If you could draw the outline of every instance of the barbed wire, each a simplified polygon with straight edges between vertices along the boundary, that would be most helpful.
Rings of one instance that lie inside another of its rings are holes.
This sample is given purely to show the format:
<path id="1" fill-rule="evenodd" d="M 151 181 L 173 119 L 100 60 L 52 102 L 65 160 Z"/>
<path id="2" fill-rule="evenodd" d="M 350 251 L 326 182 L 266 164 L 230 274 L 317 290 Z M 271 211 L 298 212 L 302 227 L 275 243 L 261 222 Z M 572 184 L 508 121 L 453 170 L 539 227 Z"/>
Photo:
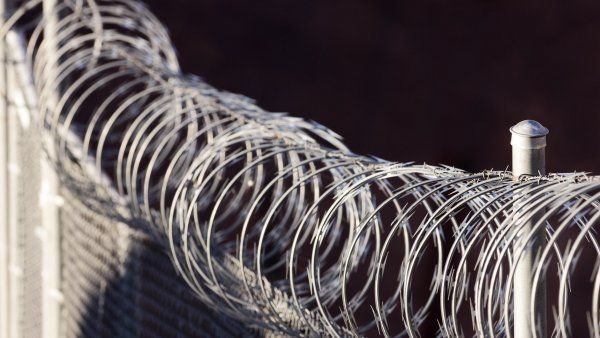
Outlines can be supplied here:
<path id="1" fill-rule="evenodd" d="M 448 336 L 512 337 L 513 313 L 513 278 L 517 264 L 544 232 L 544 241 L 533 260 L 532 290 L 547 284 L 548 333 L 554 337 L 572 336 L 585 326 L 590 336 L 600 337 L 600 281 L 598 231 L 600 179 L 582 173 L 558 174 L 514 180 L 510 171 L 466 172 L 452 167 L 396 163 L 352 153 L 334 132 L 312 121 L 264 111 L 249 98 L 215 89 L 198 77 L 182 74 L 166 30 L 142 3 L 132 0 L 64 0 L 42 10 L 42 0 L 28 1 L 8 18 L 0 32 L 4 38 L 16 24 L 27 38 L 27 59 L 34 77 L 19 79 L 26 84 L 32 81 L 37 101 L 37 122 L 44 134 L 47 153 L 63 183 L 84 201 L 106 214 L 147 230 L 168 251 L 179 274 L 206 305 L 249 325 L 293 336 L 422 336 L 427 335 Z M 532 336 L 543 336 L 539 318 L 532 311 Z"/>

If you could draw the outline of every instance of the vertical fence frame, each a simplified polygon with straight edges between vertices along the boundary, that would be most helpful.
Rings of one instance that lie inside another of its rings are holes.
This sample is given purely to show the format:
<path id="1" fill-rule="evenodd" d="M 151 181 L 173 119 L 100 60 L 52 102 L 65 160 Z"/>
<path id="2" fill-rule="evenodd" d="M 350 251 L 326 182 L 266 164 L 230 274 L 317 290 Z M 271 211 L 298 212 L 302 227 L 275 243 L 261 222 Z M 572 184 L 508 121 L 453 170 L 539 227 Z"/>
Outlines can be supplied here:
<path id="1" fill-rule="evenodd" d="M 10 321 L 9 314 L 9 306 L 8 297 L 9 293 L 8 276 L 8 207 L 8 169 L 7 165 L 8 159 L 8 115 L 6 99 L 4 95 L 0 95 L 0 210 L 2 210 L 0 217 L 0 338 L 9 338 L 9 325 Z M 0 70 L 0 92 L 5 93 L 7 88 L 6 83 L 6 62 L 4 40 L 0 39 Z M 7 0 L 0 0 L 0 25 L 4 24 L 7 4 Z"/>
<path id="2" fill-rule="evenodd" d="M 42 200 L 40 205 L 43 219 L 42 226 L 44 230 L 45 238 L 42 245 L 42 279 L 43 283 L 42 292 L 42 338 L 58 338 L 60 334 L 60 310 L 62 298 L 60 284 L 61 265 L 60 250 L 60 225 L 59 218 L 60 196 L 58 195 L 59 185 L 58 179 L 54 170 L 45 158 L 41 158 L 41 164 L 42 186 L 43 192 L 47 193 L 46 198 Z M 45 39 L 50 42 L 46 45 L 49 53 L 55 51 L 57 47 L 55 38 L 57 23 L 56 8 L 57 0 L 43 0 L 43 14 L 46 21 L 46 26 L 44 30 Z M 58 102 L 56 97 L 52 97 L 54 102 Z"/>
<path id="3" fill-rule="evenodd" d="M 0 40 L 0 56 L 2 60 L 0 67 L 0 148 L 0 232 L 0 338 L 15 338 L 35 336 L 55 338 L 60 335 L 59 327 L 61 295 L 60 290 L 60 269 L 59 212 L 58 180 L 54 171 L 41 151 L 42 140 L 39 133 L 34 132 L 36 99 L 31 74 L 25 60 L 25 45 L 22 37 L 12 31 Z M 10 0 L 0 0 L 0 24 L 4 23 L 12 8 Z M 27 316 L 32 306 L 39 315 L 40 322 L 32 323 Z M 44 0 L 45 13 L 54 13 L 55 1 Z M 35 295 L 31 295 L 26 282 L 27 277 L 29 281 L 36 279 Z M 29 249 L 35 247 L 34 263 L 39 262 L 39 266 L 29 266 L 31 257 Z M 25 143 L 38 145 L 32 150 Z M 5 96 L 8 88 L 12 96 Z M 22 159 L 29 156 L 26 164 Z M 29 171 L 35 174 L 29 178 Z"/>
<path id="4" fill-rule="evenodd" d="M 515 258 L 521 255 L 515 267 L 513 290 L 513 320 L 514 338 L 533 338 L 535 329 L 531 321 L 532 317 L 537 319 L 538 329 L 541 333 L 540 337 L 546 337 L 546 289 L 542 279 L 535 295 L 532 295 L 532 279 L 534 267 L 534 260 L 545 237 L 545 232 L 542 228 L 534 237 L 532 243 L 525 243 L 521 240 L 529 235 L 536 221 L 536 216 L 525 223 L 520 231 L 514 247 Z M 536 176 L 545 174 L 545 153 L 547 129 L 538 122 L 531 120 L 524 120 L 511 128 L 512 165 L 514 180 L 518 180 L 523 176 Z M 531 300 L 533 300 L 533 314 Z"/>

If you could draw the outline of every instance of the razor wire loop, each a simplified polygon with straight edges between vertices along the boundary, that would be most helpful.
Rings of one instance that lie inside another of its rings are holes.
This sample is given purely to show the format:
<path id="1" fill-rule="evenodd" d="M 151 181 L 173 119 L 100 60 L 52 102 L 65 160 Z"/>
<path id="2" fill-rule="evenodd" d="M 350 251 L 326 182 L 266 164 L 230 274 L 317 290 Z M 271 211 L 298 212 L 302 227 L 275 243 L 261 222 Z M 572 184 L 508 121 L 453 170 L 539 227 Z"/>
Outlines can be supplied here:
<path id="1" fill-rule="evenodd" d="M 23 27 L 28 40 L 26 57 L 33 74 L 33 87 L 37 95 L 37 123 L 43 132 L 48 155 L 63 184 L 99 211 L 146 230 L 170 255 L 177 272 L 206 305 L 251 326 L 294 336 L 358 336 L 378 334 L 387 337 L 419 337 L 425 323 L 438 322 L 438 336 L 511 337 L 514 269 L 539 230 L 544 230 L 547 240 L 534 260 L 532 288 L 535 292 L 542 279 L 555 278 L 557 286 L 548 308 L 554 309 L 552 336 L 571 337 L 573 314 L 588 316 L 589 336 L 600 336 L 600 249 L 598 229 L 600 210 L 600 177 L 581 173 L 520 177 L 514 182 L 509 170 L 469 173 L 452 167 L 398 163 L 351 153 L 338 135 L 318 123 L 262 110 L 249 98 L 215 89 L 199 78 L 182 74 L 166 30 L 143 4 L 135 0 L 64 0 L 42 16 L 40 0 L 31 0 L 19 7 L 0 29 L 2 38 L 15 26 Z M 571 278 L 580 270 L 589 275 L 589 307 L 583 310 L 570 307 Z M 416 286 L 429 280 L 429 294 L 422 295 Z M 577 265 L 583 252 L 593 267 Z M 527 234 L 521 231 L 535 216 L 535 222 Z M 518 240 L 528 243 L 513 251 Z M 540 336 L 534 325 L 531 335 Z M 57 19 L 49 26 L 50 15 Z M 530 322 L 536 323 L 534 311 Z"/>

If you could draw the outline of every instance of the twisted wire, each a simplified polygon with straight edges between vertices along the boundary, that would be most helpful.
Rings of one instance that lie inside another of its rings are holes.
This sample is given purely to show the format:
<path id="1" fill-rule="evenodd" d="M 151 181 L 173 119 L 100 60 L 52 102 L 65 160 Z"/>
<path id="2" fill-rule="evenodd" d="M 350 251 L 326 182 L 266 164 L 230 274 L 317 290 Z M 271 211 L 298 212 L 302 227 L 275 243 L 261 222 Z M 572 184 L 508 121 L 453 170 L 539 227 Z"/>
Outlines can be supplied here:
<path id="1" fill-rule="evenodd" d="M 600 179 L 581 173 L 515 178 L 507 170 L 470 173 L 452 167 L 396 163 L 352 153 L 334 132 L 312 121 L 264 111 L 248 98 L 215 89 L 198 77 L 182 74 L 166 30 L 143 4 L 134 0 L 66 0 L 42 11 L 42 0 L 32 0 L 15 10 L 0 31 L 3 38 L 16 25 L 26 38 L 26 56 L 34 78 L 20 79 L 35 90 L 38 125 L 43 132 L 47 154 L 63 183 L 94 208 L 148 231 L 169 253 L 178 272 L 194 292 L 208 306 L 249 325 L 291 336 L 377 336 L 512 337 L 513 276 L 518 263 L 543 232 L 545 238 L 533 260 L 532 295 L 543 284 L 548 285 L 549 336 L 566 338 L 583 330 L 591 336 L 600 337 L 600 249 L 597 231 L 600 214 Z M 532 336 L 541 337 L 540 320 L 532 310 Z"/>

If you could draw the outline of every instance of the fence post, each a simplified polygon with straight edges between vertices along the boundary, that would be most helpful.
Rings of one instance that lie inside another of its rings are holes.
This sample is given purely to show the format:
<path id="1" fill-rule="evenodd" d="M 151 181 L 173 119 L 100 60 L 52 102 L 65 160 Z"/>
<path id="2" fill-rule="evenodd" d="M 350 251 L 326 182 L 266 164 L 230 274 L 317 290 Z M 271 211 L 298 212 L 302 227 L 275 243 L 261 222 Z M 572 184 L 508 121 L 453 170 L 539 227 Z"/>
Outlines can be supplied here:
<path id="1" fill-rule="evenodd" d="M 8 180 L 8 115 L 7 102 L 4 94 L 0 94 L 0 210 L 3 210 L 0 216 L 0 338 L 9 338 L 10 321 L 9 310 L 9 276 L 8 272 L 9 260 L 8 250 L 9 244 L 8 237 L 9 211 Z M 5 93 L 6 87 L 6 69 L 4 39 L 0 39 L 0 93 Z M 7 10 L 7 1 L 0 0 L 0 25 L 4 23 Z"/>
<path id="2" fill-rule="evenodd" d="M 533 242 L 528 245 L 519 239 L 529 234 L 537 219 L 534 215 L 523 227 L 517 237 L 514 249 L 515 257 L 519 252 L 524 251 L 515 268 L 513 292 L 514 316 L 514 338 L 532 338 L 532 325 L 538 323 L 539 337 L 546 337 L 546 288 L 543 279 L 537 289 L 534 302 L 534 307 L 536 323 L 531 323 L 531 305 L 533 266 L 535 257 L 545 236 L 544 230 L 540 230 L 534 238 Z M 514 180 L 518 180 L 523 175 L 529 175 L 536 176 L 545 174 L 545 153 L 547 129 L 537 122 L 532 120 L 524 120 L 511 128 L 512 164 Z"/>
<path id="3" fill-rule="evenodd" d="M 60 261 L 61 261 L 60 252 L 59 194 L 59 182 L 53 168 L 46 159 L 41 158 L 42 192 L 43 196 L 41 206 L 43 221 L 42 225 L 45 236 L 42 247 L 43 257 L 42 278 L 43 282 L 42 291 L 42 338 L 55 338 L 60 336 L 60 314 L 62 298 L 61 292 Z M 43 0 L 43 14 L 46 21 L 44 29 L 44 38 L 46 42 L 46 56 L 51 58 L 51 71 L 55 77 L 56 66 L 54 58 L 58 49 L 58 42 L 56 38 L 58 21 L 57 0 Z M 58 103 L 58 93 L 49 97 L 50 103 L 54 105 Z M 53 149 L 48 147 L 49 154 L 53 154 Z"/>

